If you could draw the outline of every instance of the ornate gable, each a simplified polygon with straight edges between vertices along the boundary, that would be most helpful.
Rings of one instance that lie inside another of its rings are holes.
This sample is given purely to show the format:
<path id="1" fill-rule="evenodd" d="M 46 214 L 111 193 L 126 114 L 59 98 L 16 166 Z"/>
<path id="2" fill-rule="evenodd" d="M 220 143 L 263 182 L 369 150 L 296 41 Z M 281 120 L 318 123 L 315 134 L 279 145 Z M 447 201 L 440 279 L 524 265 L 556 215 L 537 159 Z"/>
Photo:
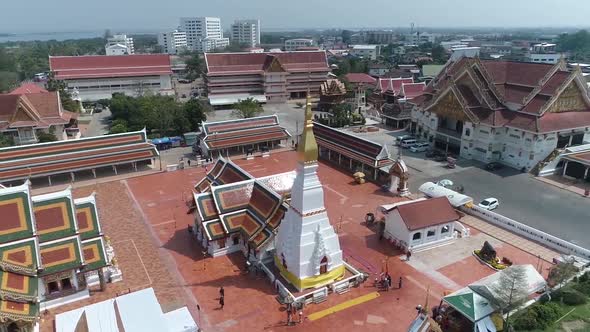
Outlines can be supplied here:
<path id="1" fill-rule="evenodd" d="M 575 111 L 583 111 L 588 109 L 589 107 L 586 102 L 582 93 L 574 80 L 572 80 L 565 90 L 563 90 L 556 100 L 547 110 L 548 112 L 555 113 Z"/>
<path id="2" fill-rule="evenodd" d="M 452 90 L 448 90 L 450 91 L 443 97 L 438 100 L 428 111 L 432 112 L 440 116 L 446 117 L 454 119 L 465 122 L 468 121 L 472 121 L 465 111 L 462 105 L 459 101 L 455 94 Z"/>
<path id="3" fill-rule="evenodd" d="M 280 62 L 278 58 L 273 56 L 273 58 L 272 60 L 265 70 L 267 72 L 285 72 L 285 70 Z"/>

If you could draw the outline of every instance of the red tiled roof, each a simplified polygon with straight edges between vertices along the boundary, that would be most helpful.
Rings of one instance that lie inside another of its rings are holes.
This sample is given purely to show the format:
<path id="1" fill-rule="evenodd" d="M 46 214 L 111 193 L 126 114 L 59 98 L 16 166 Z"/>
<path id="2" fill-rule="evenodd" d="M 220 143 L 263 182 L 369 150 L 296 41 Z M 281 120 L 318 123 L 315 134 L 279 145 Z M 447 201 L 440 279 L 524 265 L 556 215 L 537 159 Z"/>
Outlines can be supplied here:
<path id="1" fill-rule="evenodd" d="M 494 83 L 499 84 L 509 83 L 523 85 L 534 86 L 538 85 L 540 81 L 555 65 L 549 64 L 543 64 L 519 62 L 488 60 L 480 60 L 486 68 Z"/>
<path id="2" fill-rule="evenodd" d="M 7 124 L 3 127 L 15 127 L 31 126 L 44 127 L 54 124 L 68 124 L 71 116 L 65 116 L 60 110 L 58 92 L 42 92 L 40 93 L 16 94 L 4 94 L 0 95 L 0 122 Z M 15 119 L 19 108 L 27 110 L 25 119 L 22 114 Z"/>
<path id="3" fill-rule="evenodd" d="M 345 75 L 345 79 L 349 82 L 355 84 L 363 83 L 368 84 L 375 84 L 377 80 L 371 76 L 367 74 L 363 73 L 350 73 Z"/>
<path id="4" fill-rule="evenodd" d="M 395 94 L 399 94 L 401 90 L 402 84 L 406 83 L 407 84 L 414 83 L 413 78 L 379 78 L 377 84 L 377 88 L 381 90 L 382 93 L 391 92 Z"/>
<path id="5" fill-rule="evenodd" d="M 412 99 L 423 94 L 426 84 L 423 82 L 419 83 L 402 83 L 401 92 L 407 99 Z"/>
<path id="6" fill-rule="evenodd" d="M 69 79 L 111 77 L 120 77 L 143 76 L 172 74 L 170 59 L 169 55 L 151 54 L 144 55 L 101 56 L 69 56 L 49 57 L 50 70 L 53 71 L 56 79 Z"/>
<path id="7" fill-rule="evenodd" d="M 329 67 L 327 61 L 325 51 L 305 51 L 301 52 L 260 53 L 206 53 L 205 56 L 207 67 L 208 75 L 227 74 L 261 73 L 264 69 L 264 64 L 268 61 L 268 57 L 276 57 L 285 70 L 289 72 L 306 72 L 329 71 Z"/>
<path id="8" fill-rule="evenodd" d="M 49 92 L 38 85 L 34 83 L 25 83 L 23 84 L 17 88 L 11 91 L 9 94 L 23 94 L 40 93 Z"/>
<path id="9" fill-rule="evenodd" d="M 552 113 L 546 112 L 539 120 L 539 132 L 549 132 L 566 129 L 575 128 L 586 127 L 590 127 L 590 109 L 583 111 L 562 112 L 558 113 Z"/>
<path id="10" fill-rule="evenodd" d="M 412 231 L 451 222 L 460 219 L 459 215 L 452 207 L 446 197 L 438 197 L 409 203 L 401 204 L 396 207 L 400 215 L 408 230 Z"/>
<path id="11" fill-rule="evenodd" d="M 558 71 L 546 82 L 540 92 L 542 94 L 552 95 L 572 74 L 568 72 L 562 71 Z"/>

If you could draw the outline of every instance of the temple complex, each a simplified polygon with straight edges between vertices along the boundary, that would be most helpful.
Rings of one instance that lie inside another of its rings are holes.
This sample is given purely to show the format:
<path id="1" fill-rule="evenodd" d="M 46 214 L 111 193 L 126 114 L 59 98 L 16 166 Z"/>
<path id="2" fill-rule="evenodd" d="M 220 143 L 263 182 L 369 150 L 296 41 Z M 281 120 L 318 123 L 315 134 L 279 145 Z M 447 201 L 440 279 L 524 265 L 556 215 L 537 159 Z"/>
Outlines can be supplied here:
<path id="1" fill-rule="evenodd" d="M 318 105 L 318 110 L 328 112 L 336 105 L 341 104 L 345 99 L 347 93 L 345 85 L 340 80 L 336 79 L 329 79 L 320 85 L 320 99 Z"/>
<path id="2" fill-rule="evenodd" d="M 90 296 L 88 285 L 99 284 L 104 289 L 106 280 L 117 277 L 112 269 L 109 270 L 110 263 L 106 242 L 100 226 L 94 195 L 79 199 L 73 199 L 71 189 L 35 196 L 31 195 L 29 183 L 8 188 L 0 187 L 0 214 L 2 218 L 0 225 L 0 277 L 2 281 L 0 288 L 0 331 L 33 332 L 41 311 Z"/>
<path id="3" fill-rule="evenodd" d="M 429 83 L 422 95 L 410 101 L 418 106 L 412 112 L 412 131 L 435 146 L 464 158 L 487 162 L 497 161 L 522 170 L 530 170 L 542 162 L 546 163 L 556 156 L 555 150 L 577 145 L 590 140 L 590 99 L 586 83 L 579 69 L 568 70 L 565 63 L 548 64 L 485 60 L 464 57 L 448 63 L 438 76 Z"/>
<path id="4" fill-rule="evenodd" d="M 275 258 L 275 265 L 280 271 L 283 277 L 299 290 L 310 288 L 317 288 L 331 283 L 344 276 L 345 271 L 338 237 L 329 221 L 324 202 L 324 195 L 323 188 L 317 174 L 318 162 L 318 145 L 314 136 L 311 108 L 311 102 L 308 96 L 305 117 L 305 124 L 298 150 L 298 160 L 297 173 L 291 193 L 291 198 L 285 218 L 278 231 L 277 236 Z"/>

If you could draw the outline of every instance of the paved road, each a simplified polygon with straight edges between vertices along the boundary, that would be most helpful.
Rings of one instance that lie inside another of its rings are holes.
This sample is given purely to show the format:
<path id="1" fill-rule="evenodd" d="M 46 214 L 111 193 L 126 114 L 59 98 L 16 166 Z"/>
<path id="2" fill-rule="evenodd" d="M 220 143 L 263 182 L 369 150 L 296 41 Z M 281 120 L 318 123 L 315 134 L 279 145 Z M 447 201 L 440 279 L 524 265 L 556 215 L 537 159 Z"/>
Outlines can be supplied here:
<path id="1" fill-rule="evenodd" d="M 108 133 L 109 127 L 109 119 L 111 115 L 110 109 L 106 108 L 102 112 L 93 114 L 92 119 L 87 128 L 84 134 L 85 137 L 100 136 Z"/>

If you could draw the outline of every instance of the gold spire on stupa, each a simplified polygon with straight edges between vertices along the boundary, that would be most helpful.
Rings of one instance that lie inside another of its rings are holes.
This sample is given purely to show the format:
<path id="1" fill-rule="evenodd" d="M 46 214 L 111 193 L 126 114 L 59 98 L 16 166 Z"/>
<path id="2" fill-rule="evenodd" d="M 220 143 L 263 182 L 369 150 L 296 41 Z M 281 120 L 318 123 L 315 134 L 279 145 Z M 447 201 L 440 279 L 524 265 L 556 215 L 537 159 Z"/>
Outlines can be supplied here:
<path id="1" fill-rule="evenodd" d="M 305 119 L 303 131 L 300 143 L 298 147 L 298 160 L 303 163 L 308 163 L 317 161 L 318 157 L 318 148 L 317 143 L 315 137 L 313 133 L 313 117 L 311 107 L 311 99 L 308 91 L 307 96 L 305 114 Z"/>

